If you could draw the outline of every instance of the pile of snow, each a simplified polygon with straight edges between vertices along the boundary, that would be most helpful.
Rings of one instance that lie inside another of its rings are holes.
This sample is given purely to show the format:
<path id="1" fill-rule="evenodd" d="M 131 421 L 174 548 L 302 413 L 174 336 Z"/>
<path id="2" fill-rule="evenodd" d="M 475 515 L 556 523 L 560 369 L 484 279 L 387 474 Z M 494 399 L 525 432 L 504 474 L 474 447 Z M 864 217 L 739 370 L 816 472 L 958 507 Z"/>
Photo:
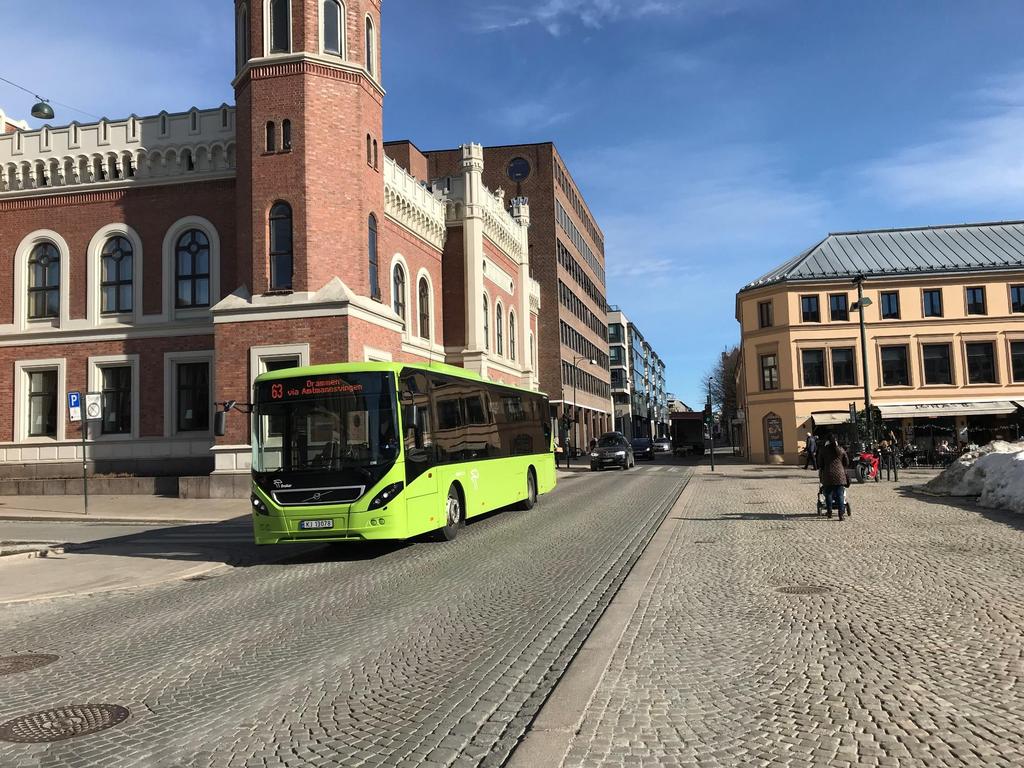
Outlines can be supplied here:
<path id="1" fill-rule="evenodd" d="M 980 505 L 991 508 L 1001 508 L 1024 513 L 1024 441 L 1012 443 L 995 441 L 980 449 L 965 454 L 936 477 L 921 487 L 922 491 L 938 495 L 961 496 L 978 496 Z"/>

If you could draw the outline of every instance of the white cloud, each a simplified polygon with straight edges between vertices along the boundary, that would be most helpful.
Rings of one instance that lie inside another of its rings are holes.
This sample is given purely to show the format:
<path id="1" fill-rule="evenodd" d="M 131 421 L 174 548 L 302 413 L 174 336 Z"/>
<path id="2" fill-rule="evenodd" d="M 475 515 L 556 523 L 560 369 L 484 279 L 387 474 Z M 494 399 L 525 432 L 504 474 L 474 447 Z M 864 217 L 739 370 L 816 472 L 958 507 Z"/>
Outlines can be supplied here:
<path id="1" fill-rule="evenodd" d="M 474 28 L 480 32 L 497 32 L 536 23 L 554 36 L 562 34 L 568 24 L 580 24 L 586 28 L 597 29 L 612 21 L 623 18 L 639 18 L 652 16 L 689 15 L 712 13 L 727 13 L 733 10 L 736 4 L 733 0 L 534 0 L 528 3 L 488 3 L 479 8 L 474 15 Z"/>
<path id="2" fill-rule="evenodd" d="M 557 98 L 552 97 L 532 100 L 517 101 L 507 106 L 502 107 L 491 113 L 491 120 L 509 131 L 538 130 L 550 127 L 568 120 L 574 114 L 574 110 L 566 108 L 566 104 Z"/>
<path id="3" fill-rule="evenodd" d="M 1019 202 L 1024 195 L 1024 72 L 989 83 L 969 96 L 977 116 L 943 124 L 937 137 L 903 149 L 869 164 L 862 173 L 871 187 L 893 205 L 943 204 L 968 205 Z"/>

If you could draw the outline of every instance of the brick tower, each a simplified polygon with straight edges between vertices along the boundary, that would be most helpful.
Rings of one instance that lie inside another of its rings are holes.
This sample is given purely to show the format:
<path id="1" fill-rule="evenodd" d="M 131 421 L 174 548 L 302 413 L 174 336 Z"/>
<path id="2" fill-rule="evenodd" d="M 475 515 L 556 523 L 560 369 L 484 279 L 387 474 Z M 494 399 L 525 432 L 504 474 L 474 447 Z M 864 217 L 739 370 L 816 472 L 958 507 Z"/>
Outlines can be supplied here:
<path id="1" fill-rule="evenodd" d="M 237 180 L 238 243 L 240 271 L 254 295 L 275 291 L 315 292 L 337 275 L 355 294 L 379 296 L 379 286 L 372 286 L 366 257 L 371 215 L 379 226 L 383 216 L 382 149 L 382 109 L 384 92 L 380 84 L 380 0 L 236 0 L 237 43 L 236 80 L 238 173 Z M 271 238 L 271 231 L 288 209 L 275 207 L 279 202 L 290 206 L 292 219 L 291 270 L 288 263 L 286 238 Z"/>
<path id="2" fill-rule="evenodd" d="M 236 94 L 237 164 L 236 191 L 238 283 L 233 293 L 214 307 L 217 401 L 248 400 L 253 378 L 273 364 L 316 364 L 364 358 L 366 344 L 396 350 L 402 325 L 386 301 L 387 275 L 380 240 L 384 216 L 384 158 L 381 133 L 384 90 L 380 83 L 380 0 L 236 0 Z M 234 419 L 214 449 L 218 473 L 247 470 L 247 434 L 244 419 Z"/>

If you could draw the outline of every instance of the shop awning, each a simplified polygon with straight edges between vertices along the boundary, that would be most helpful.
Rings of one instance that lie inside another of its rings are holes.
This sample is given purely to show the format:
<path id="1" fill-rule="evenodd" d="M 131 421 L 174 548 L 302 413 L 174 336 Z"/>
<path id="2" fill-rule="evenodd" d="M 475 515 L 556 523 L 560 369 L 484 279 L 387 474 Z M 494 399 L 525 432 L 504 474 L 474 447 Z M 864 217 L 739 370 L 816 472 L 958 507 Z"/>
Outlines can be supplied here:
<path id="1" fill-rule="evenodd" d="M 828 426 L 849 423 L 850 419 L 850 414 L 848 410 L 846 411 L 835 411 L 815 412 L 810 414 L 815 426 Z"/>
<path id="2" fill-rule="evenodd" d="M 924 418 L 944 416 L 1003 415 L 1016 413 L 1018 407 L 1016 403 L 1009 401 L 985 401 L 979 402 L 918 403 L 914 404 L 879 404 L 878 407 L 884 419 L 909 418 Z"/>

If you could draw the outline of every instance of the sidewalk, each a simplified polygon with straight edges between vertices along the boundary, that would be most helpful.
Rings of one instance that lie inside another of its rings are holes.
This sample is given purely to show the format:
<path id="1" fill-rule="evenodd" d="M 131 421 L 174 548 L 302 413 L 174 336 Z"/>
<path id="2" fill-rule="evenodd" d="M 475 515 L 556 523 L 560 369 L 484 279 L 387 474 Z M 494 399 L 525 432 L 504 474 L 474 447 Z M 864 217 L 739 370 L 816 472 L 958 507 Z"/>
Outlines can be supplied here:
<path id="1" fill-rule="evenodd" d="M 40 558 L 19 554 L 0 557 L 0 604 L 75 596 L 158 585 L 165 582 L 198 577 L 215 569 L 272 562 L 317 548 L 313 544 L 258 549 L 253 541 L 248 502 L 236 499 L 218 500 L 131 496 L 91 496 L 89 516 L 83 514 L 81 497 L 55 496 L 0 498 L 0 536 L 2 540 L 4 521 L 43 521 L 52 523 L 53 532 L 45 540 L 61 542 L 61 523 L 83 526 L 96 525 L 96 540 L 70 545 L 63 551 L 52 551 Z M 128 523 L 148 526 L 142 532 Z M 35 548 L 45 551 L 45 544 Z"/>
<path id="2" fill-rule="evenodd" d="M 817 478 L 796 468 L 743 465 L 727 460 L 713 473 L 701 466 L 548 701 L 509 764 L 510 768 L 660 766 L 901 766 L 1024 765 L 1024 717 L 1018 683 L 1024 596 L 1010 576 L 1024 559 L 1024 517 L 983 509 L 968 501 L 919 497 L 908 490 L 927 479 L 917 472 L 898 483 L 854 485 L 851 490 L 852 518 L 842 522 L 815 514 Z"/>
<path id="3" fill-rule="evenodd" d="M 97 521 L 180 524 L 219 522 L 250 514 L 250 506 L 245 499 L 185 499 L 151 496 L 126 495 L 122 496 L 89 496 L 89 515 L 84 514 L 82 496 L 30 496 L 0 497 L 0 520 L 46 520 L 50 521 L 73 520 L 81 522 Z"/>

